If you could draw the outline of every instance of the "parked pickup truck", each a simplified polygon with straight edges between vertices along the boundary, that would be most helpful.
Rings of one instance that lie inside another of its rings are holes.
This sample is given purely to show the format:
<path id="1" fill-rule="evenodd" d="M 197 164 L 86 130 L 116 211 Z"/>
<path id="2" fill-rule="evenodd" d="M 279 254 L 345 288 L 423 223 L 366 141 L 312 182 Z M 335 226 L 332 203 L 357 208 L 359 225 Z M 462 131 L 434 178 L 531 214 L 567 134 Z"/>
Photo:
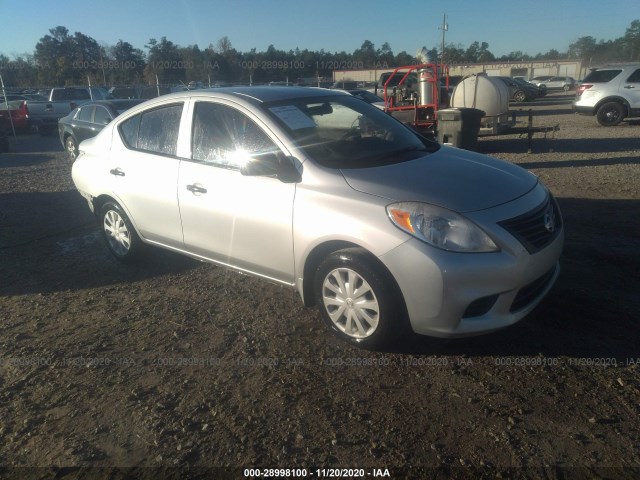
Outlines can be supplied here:
<path id="1" fill-rule="evenodd" d="M 29 131 L 28 112 L 26 105 L 26 100 L 7 100 L 9 101 L 0 102 L 0 118 L 6 120 L 6 127 L 9 131 L 13 130 L 18 131 Z"/>
<path id="2" fill-rule="evenodd" d="M 49 92 L 47 101 L 27 101 L 27 108 L 29 116 L 29 125 L 31 129 L 36 130 L 44 135 L 51 134 L 57 132 L 59 119 L 66 116 L 76 107 L 92 100 L 103 100 L 108 96 L 104 89 L 92 87 L 90 92 L 89 88 L 68 87 L 66 88 L 54 88 Z"/>

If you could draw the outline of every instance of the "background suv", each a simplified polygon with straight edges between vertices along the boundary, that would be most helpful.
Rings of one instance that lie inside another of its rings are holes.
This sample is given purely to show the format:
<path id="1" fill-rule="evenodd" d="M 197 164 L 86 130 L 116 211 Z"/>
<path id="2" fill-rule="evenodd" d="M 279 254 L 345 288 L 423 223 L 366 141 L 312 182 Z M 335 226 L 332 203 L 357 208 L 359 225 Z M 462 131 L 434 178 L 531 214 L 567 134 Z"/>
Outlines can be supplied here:
<path id="1" fill-rule="evenodd" d="M 573 108 L 576 112 L 589 115 L 595 115 L 599 124 L 605 126 L 611 126 L 618 125 L 624 118 L 640 116 L 640 64 L 631 64 L 606 67 L 593 69 L 584 79 L 576 91 L 576 97 L 573 103 Z"/>

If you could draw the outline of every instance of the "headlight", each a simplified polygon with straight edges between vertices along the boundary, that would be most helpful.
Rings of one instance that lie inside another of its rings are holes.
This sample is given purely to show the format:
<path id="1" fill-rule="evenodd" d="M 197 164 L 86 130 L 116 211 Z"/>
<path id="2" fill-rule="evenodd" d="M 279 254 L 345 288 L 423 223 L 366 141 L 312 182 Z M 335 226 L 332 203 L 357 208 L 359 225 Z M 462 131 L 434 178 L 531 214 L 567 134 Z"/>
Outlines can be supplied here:
<path id="1" fill-rule="evenodd" d="M 427 204 L 415 202 L 401 202 L 387 206 L 387 212 L 391 220 L 396 226 L 417 238 L 435 247 L 450 251 L 461 252 L 492 252 L 500 250 L 490 237 L 479 227 L 461 215 L 443 208 Z"/>

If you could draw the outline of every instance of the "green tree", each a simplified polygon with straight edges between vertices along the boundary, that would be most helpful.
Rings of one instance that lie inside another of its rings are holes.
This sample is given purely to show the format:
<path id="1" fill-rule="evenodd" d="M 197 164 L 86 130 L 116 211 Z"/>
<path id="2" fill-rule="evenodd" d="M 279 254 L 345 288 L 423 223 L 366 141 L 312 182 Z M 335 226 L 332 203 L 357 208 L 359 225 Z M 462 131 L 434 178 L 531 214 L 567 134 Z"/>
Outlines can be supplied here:
<path id="1" fill-rule="evenodd" d="M 369 40 L 365 40 L 359 49 L 355 50 L 353 54 L 353 61 L 359 63 L 364 69 L 372 68 L 376 65 L 377 57 L 375 47 L 373 43 Z"/>
<path id="2" fill-rule="evenodd" d="M 391 47 L 388 42 L 384 42 L 381 48 L 377 50 L 376 54 L 378 63 L 384 66 L 390 67 L 391 66 L 395 66 L 395 58 Z"/>
<path id="3" fill-rule="evenodd" d="M 7 87 L 11 86 L 26 87 L 38 84 L 38 71 L 34 63 L 32 55 L 25 54 L 17 56 L 12 60 L 7 56 L 0 54 L 0 72 Z"/>
<path id="4" fill-rule="evenodd" d="M 129 42 L 119 40 L 116 45 L 111 48 L 108 56 L 112 63 L 106 62 L 114 67 L 109 69 L 109 82 L 112 84 L 125 84 L 140 83 L 143 79 L 145 64 L 144 53 L 139 49 L 134 48 Z"/>
<path id="5" fill-rule="evenodd" d="M 101 48 L 96 40 L 80 32 L 75 32 L 74 36 L 69 38 L 70 50 L 66 52 L 66 55 L 71 57 L 72 76 L 70 82 L 68 77 L 66 83 L 83 84 L 87 82 L 87 76 L 92 77 L 92 83 L 96 82 L 100 83 L 104 77 L 104 62 L 106 55 Z"/>
<path id="6" fill-rule="evenodd" d="M 636 61 L 640 60 L 640 20 L 633 20 L 630 25 L 626 30 L 625 34 L 622 41 L 626 58 L 626 60 L 632 61 Z"/>
<path id="7" fill-rule="evenodd" d="M 156 77 L 160 84 L 177 84 L 186 80 L 185 65 L 181 58 L 178 48 L 175 44 L 163 36 L 159 42 L 152 38 L 145 47 L 149 50 L 148 55 L 148 61 L 144 71 L 145 79 L 151 84 L 156 83 Z"/>
<path id="8" fill-rule="evenodd" d="M 230 39 L 226 36 L 219 39 L 214 50 L 220 57 L 221 64 L 221 79 L 228 81 L 237 81 L 236 79 L 240 78 L 242 74 L 242 63 L 239 57 L 239 53 L 232 45 Z"/>
<path id="9" fill-rule="evenodd" d="M 568 54 L 570 58 L 583 59 L 587 59 L 591 57 L 596 53 L 597 47 L 596 39 L 591 36 L 582 36 L 575 42 L 569 45 Z"/>
<path id="10" fill-rule="evenodd" d="M 566 57 L 568 55 L 560 53 L 558 50 L 552 48 L 548 52 L 544 53 L 540 53 L 535 56 L 536 61 L 537 60 L 556 60 L 561 59 Z"/>
<path id="11" fill-rule="evenodd" d="M 456 45 L 452 44 L 447 44 L 449 45 L 445 45 L 444 52 L 444 62 L 448 64 L 462 63 L 466 63 L 466 56 L 465 51 L 460 44 Z"/>
<path id="12" fill-rule="evenodd" d="M 66 27 L 58 26 L 49 30 L 49 33 L 41 38 L 35 47 L 34 59 L 38 67 L 38 80 L 40 84 L 47 85 L 64 85 L 66 80 L 73 77 L 72 62 L 68 53 L 73 51 L 72 40 Z"/>
<path id="13" fill-rule="evenodd" d="M 508 62 L 515 62 L 532 60 L 533 58 L 529 55 L 520 51 L 513 51 L 506 55 L 503 55 L 496 60 Z"/>
<path id="14" fill-rule="evenodd" d="M 411 55 L 410 55 L 405 51 L 400 51 L 395 57 L 395 66 L 407 66 L 412 64 L 417 60 Z"/>

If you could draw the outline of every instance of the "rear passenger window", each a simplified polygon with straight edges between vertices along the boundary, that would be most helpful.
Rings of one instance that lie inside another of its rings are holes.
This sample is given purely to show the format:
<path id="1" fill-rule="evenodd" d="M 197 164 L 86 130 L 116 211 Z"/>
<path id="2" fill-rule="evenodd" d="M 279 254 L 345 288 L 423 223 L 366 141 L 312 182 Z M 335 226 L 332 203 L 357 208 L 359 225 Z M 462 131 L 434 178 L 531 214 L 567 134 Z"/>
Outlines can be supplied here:
<path id="1" fill-rule="evenodd" d="M 622 70 L 597 70 L 591 72 L 584 78 L 583 83 L 605 83 L 610 81 L 620 74 Z"/>
<path id="2" fill-rule="evenodd" d="M 144 112 L 129 119 L 122 123 L 119 128 L 122 137 L 125 143 L 128 147 L 148 152 L 169 155 L 176 155 L 177 151 L 177 141 L 183 104 L 165 106 Z"/>
<path id="3" fill-rule="evenodd" d="M 91 122 L 92 120 L 92 115 L 94 107 L 92 106 L 88 106 L 86 107 L 82 107 L 77 118 L 81 121 Z"/>

